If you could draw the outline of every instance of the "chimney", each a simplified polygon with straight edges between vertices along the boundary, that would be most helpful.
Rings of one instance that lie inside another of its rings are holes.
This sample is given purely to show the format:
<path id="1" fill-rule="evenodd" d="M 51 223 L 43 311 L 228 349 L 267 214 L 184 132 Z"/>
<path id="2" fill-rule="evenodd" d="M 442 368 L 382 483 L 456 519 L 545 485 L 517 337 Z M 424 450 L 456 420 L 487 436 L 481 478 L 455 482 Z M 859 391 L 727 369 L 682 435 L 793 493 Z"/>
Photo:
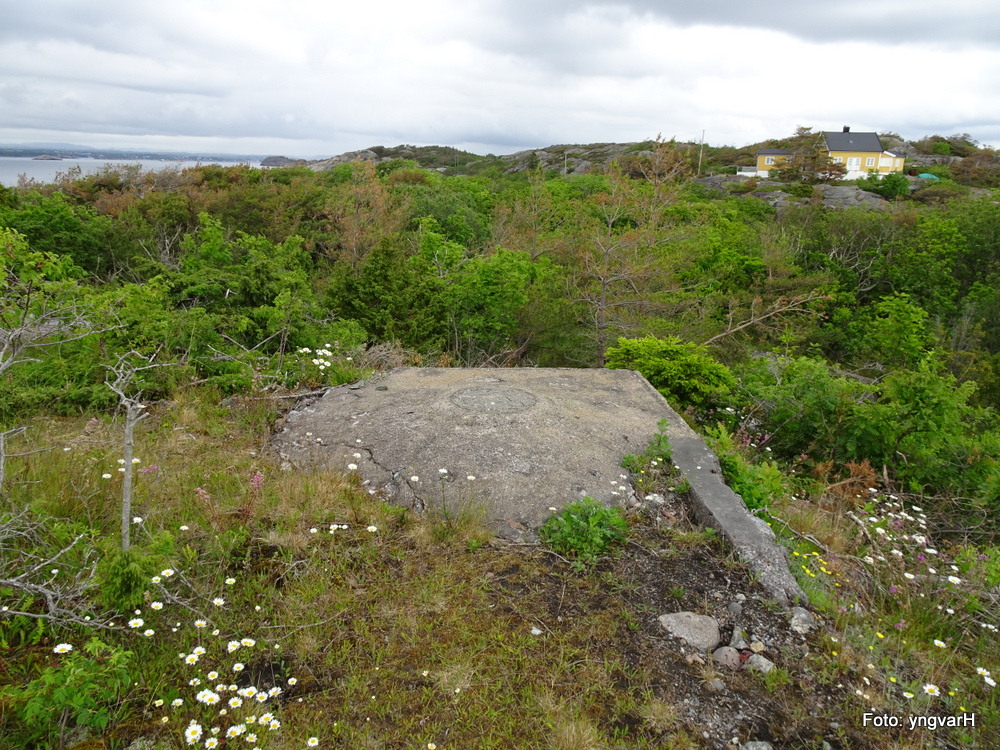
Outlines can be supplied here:
<path id="1" fill-rule="evenodd" d="M 844 126 L 843 127 L 843 133 L 849 133 L 850 131 L 850 126 L 846 125 Z"/>

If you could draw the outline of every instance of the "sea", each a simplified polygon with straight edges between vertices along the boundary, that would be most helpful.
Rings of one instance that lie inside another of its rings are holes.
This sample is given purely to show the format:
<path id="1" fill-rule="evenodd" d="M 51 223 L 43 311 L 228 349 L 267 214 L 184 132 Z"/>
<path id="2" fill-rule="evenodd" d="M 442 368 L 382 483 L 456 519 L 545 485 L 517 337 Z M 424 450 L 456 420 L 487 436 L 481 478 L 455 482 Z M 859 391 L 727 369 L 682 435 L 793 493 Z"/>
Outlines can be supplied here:
<path id="1" fill-rule="evenodd" d="M 75 158 L 68 158 L 57 160 L 43 160 L 20 157 L 0 157 L 0 186 L 17 187 L 22 174 L 29 180 L 34 180 L 41 183 L 51 183 L 56 181 L 58 175 L 78 166 L 84 175 L 100 172 L 106 165 L 121 166 L 140 164 L 144 171 L 158 171 L 170 168 L 182 169 L 211 163 L 229 166 L 249 163 L 243 162 L 144 160 L 137 159 L 129 160 L 118 160 Z M 250 166 L 258 167 L 259 163 L 249 162 Z"/>

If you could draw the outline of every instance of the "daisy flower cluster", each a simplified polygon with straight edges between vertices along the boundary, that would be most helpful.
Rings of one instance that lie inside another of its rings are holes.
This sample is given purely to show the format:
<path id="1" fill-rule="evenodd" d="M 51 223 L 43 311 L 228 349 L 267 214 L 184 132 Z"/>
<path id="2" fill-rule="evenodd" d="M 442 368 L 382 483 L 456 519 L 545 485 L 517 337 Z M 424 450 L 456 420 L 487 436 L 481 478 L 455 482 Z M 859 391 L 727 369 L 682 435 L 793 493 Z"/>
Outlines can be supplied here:
<path id="1" fill-rule="evenodd" d="M 922 507 L 914 505 L 907 506 L 895 495 L 878 496 L 875 487 L 868 491 L 875 495 L 865 507 L 864 516 L 849 511 L 848 516 L 857 523 L 868 541 L 867 552 L 861 559 L 879 573 L 881 578 L 892 580 L 887 592 L 894 597 L 915 596 L 922 599 L 931 598 L 939 602 L 938 610 L 948 615 L 954 615 L 960 602 L 968 600 L 975 593 L 976 583 L 968 578 L 975 572 L 967 562 L 962 563 L 937 548 L 929 536 L 927 516 Z M 994 621 L 984 618 L 975 621 L 977 627 L 992 634 L 999 631 Z"/>
<path id="2" fill-rule="evenodd" d="M 331 345 L 327 344 L 323 348 L 317 349 L 314 353 L 309 347 L 302 347 L 296 352 L 304 355 L 316 354 L 311 360 L 311 363 L 315 366 L 322 372 L 326 369 L 332 366 L 332 362 L 327 358 L 334 356 L 333 352 L 328 348 Z"/>
<path id="3" fill-rule="evenodd" d="M 280 702 L 288 687 L 297 684 L 295 677 L 277 679 L 256 674 L 251 664 L 267 657 L 265 651 L 267 647 L 248 636 L 226 638 L 203 617 L 188 621 L 167 622 L 164 627 L 189 646 L 177 654 L 181 684 L 165 688 L 164 694 L 153 702 L 152 707 L 162 724 L 176 727 L 186 745 L 212 748 L 238 741 L 249 748 L 267 746 L 268 739 L 281 730 Z M 129 627 L 149 638 L 155 631 L 147 626 L 146 618 L 171 619 L 169 596 L 163 596 L 169 602 L 154 601 L 149 604 L 147 613 L 137 609 L 128 623 Z M 172 579 L 182 578 L 173 568 L 166 568 L 151 580 L 163 590 Z M 214 607 L 225 609 L 227 600 L 220 596 L 210 600 Z M 60 644 L 58 654 L 72 650 L 71 644 Z M 307 746 L 319 746 L 318 737 L 307 740 Z M 228 587 L 238 582 L 230 576 L 225 582 Z M 191 610 L 183 606 L 186 618 Z"/>
<path id="4" fill-rule="evenodd" d="M 989 693 L 995 685 L 991 672 L 981 665 L 973 669 L 968 660 L 981 657 L 981 637 L 992 638 L 998 626 L 977 597 L 987 586 L 968 548 L 954 548 L 955 554 L 940 548 L 930 536 L 928 518 L 923 508 L 870 487 L 868 500 L 861 511 L 846 513 L 858 525 L 864 544 L 860 559 L 867 565 L 886 596 L 886 616 L 863 624 L 858 635 L 869 658 L 880 663 L 886 687 L 907 701 L 922 697 L 927 700 L 945 700 L 961 713 L 971 709 L 966 704 L 978 694 L 992 703 Z M 893 654 L 910 654 L 922 667 L 929 667 L 922 679 L 911 671 L 912 680 L 895 674 L 901 665 Z M 870 700 L 869 688 L 879 669 L 871 662 L 855 693 Z M 811 565 L 825 562 L 819 555 L 812 553 Z"/>
<path id="5" fill-rule="evenodd" d="M 643 453 L 636 455 L 627 455 L 622 459 L 621 466 L 631 474 L 618 477 L 622 480 L 621 487 L 627 494 L 631 486 L 641 495 L 661 492 L 665 489 L 672 492 L 676 489 L 673 485 L 677 484 L 679 477 L 679 468 L 671 461 L 670 446 L 663 434 L 656 434 Z M 619 495 L 618 480 L 610 482 L 614 489 L 611 494 Z M 660 427 L 665 430 L 665 424 L 661 422 Z"/>
<path id="6" fill-rule="evenodd" d="M 353 356 L 346 356 L 339 351 L 340 343 L 336 341 L 332 344 L 328 343 L 319 348 L 301 347 L 295 351 L 301 356 L 300 365 L 302 369 L 302 374 L 307 378 L 322 381 L 329 370 L 339 362 L 343 364 L 349 364 L 353 362 Z"/>
<path id="7" fill-rule="evenodd" d="M 125 472 L 126 459 L 120 457 L 117 461 L 118 466 L 117 471 L 121 473 Z M 109 472 L 105 472 L 101 475 L 103 479 L 107 480 L 112 478 L 113 474 Z M 141 463 L 141 458 L 136 457 L 131 460 L 132 465 L 137 465 Z M 149 471 L 156 471 L 157 467 L 151 467 Z M 140 469 L 140 473 L 149 473 L 148 471 L 144 471 Z"/>

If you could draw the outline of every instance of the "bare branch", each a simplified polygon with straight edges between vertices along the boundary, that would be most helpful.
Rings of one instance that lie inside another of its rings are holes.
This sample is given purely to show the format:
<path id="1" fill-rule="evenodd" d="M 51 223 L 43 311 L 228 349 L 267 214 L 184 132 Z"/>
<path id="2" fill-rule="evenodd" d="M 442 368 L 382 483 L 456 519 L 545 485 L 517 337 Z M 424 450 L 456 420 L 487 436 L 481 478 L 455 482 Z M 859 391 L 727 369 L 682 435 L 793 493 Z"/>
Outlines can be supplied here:
<path id="1" fill-rule="evenodd" d="M 798 296 L 790 299 L 781 296 L 762 312 L 755 312 L 754 307 L 760 299 L 756 299 L 752 302 L 749 317 L 737 325 L 730 316 L 729 325 L 726 330 L 706 340 L 702 345 L 706 346 L 728 336 L 777 316 L 792 314 L 817 315 L 816 311 L 809 308 L 809 304 L 818 300 L 829 299 L 829 296 L 819 292 L 812 292 L 807 295 Z"/>

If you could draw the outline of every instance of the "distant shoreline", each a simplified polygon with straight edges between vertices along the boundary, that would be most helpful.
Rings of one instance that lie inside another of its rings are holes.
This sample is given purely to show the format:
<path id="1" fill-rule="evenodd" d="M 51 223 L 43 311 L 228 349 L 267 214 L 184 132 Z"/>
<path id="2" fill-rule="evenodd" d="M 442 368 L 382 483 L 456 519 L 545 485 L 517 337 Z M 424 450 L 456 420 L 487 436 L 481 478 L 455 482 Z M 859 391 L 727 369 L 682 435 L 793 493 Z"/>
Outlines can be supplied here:
<path id="1" fill-rule="evenodd" d="M 228 167 L 246 164 L 254 168 L 259 164 L 254 162 L 223 160 L 210 161 L 206 160 L 124 159 L 59 157 L 54 159 L 40 159 L 28 156 L 16 157 L 0 156 L 0 187 L 17 187 L 23 180 L 40 184 L 51 184 L 68 175 L 75 174 L 82 176 L 96 174 L 107 168 L 130 167 L 137 166 L 144 172 L 158 172 L 165 169 L 182 169 L 215 164 Z"/>
<path id="2" fill-rule="evenodd" d="M 101 150 L 85 148 L 60 147 L 51 144 L 31 146 L 0 145 L 0 157 L 16 158 L 51 161 L 70 159 L 91 159 L 99 161 L 151 161 L 221 163 L 259 163 L 269 155 L 181 152 L 136 151 L 111 149 Z"/>

